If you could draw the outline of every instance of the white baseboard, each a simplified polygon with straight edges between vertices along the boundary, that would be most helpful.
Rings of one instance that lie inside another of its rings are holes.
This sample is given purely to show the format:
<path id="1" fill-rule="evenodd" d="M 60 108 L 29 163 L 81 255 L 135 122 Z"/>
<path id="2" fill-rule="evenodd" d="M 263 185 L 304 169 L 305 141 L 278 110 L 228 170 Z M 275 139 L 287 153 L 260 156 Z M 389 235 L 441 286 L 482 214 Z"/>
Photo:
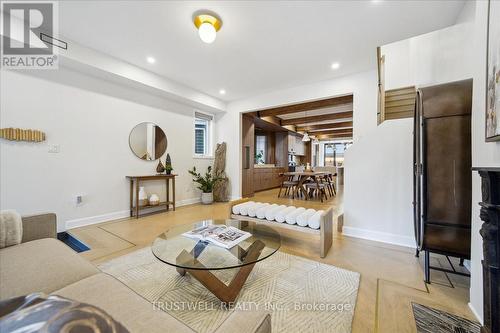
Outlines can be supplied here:
<path id="1" fill-rule="evenodd" d="M 113 212 L 111 213 L 100 215 L 82 218 L 66 221 L 65 225 L 65 229 L 67 230 L 71 229 L 90 225 L 119 219 L 129 217 L 130 211 L 128 210 Z"/>
<path id="2" fill-rule="evenodd" d="M 74 228 L 87 226 L 100 223 L 126 218 L 130 216 L 129 210 L 124 210 L 105 214 L 101 215 L 87 217 L 66 221 L 65 226 L 65 230 L 73 229 Z M 181 200 L 176 202 L 176 207 L 179 207 L 199 203 L 201 200 L 200 196 L 196 198 L 193 198 Z M 150 208 L 153 210 L 156 208 Z"/>
<path id="3" fill-rule="evenodd" d="M 179 207 L 194 204 L 199 203 L 201 202 L 201 198 L 199 197 L 195 198 L 193 198 L 181 200 L 176 202 L 176 207 Z"/>
<path id="4" fill-rule="evenodd" d="M 479 316 L 478 312 L 476 310 L 469 301 L 468 306 L 469 308 L 481 325 L 484 325 L 482 316 Z"/>
<path id="5" fill-rule="evenodd" d="M 416 248 L 414 238 L 407 236 L 375 231 L 364 229 L 352 227 L 344 225 L 342 231 L 342 235 L 358 238 L 364 239 L 396 245 L 401 246 L 412 248 Z"/>

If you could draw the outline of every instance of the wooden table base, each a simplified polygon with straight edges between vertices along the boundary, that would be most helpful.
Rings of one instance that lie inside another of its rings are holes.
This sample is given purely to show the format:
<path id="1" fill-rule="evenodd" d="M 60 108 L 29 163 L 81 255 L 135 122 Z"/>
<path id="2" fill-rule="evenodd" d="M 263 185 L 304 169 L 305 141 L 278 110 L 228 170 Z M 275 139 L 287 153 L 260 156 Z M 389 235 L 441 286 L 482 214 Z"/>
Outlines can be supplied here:
<path id="1" fill-rule="evenodd" d="M 186 250 L 182 251 L 177 258 L 177 262 L 180 266 L 183 263 L 190 262 L 200 269 L 186 269 L 178 267 L 176 268 L 178 273 L 183 276 L 188 272 L 192 276 L 202 284 L 220 300 L 226 303 L 230 303 L 234 302 L 253 268 L 255 263 L 244 265 L 248 262 L 254 262 L 259 256 L 265 245 L 262 241 L 257 240 L 246 250 L 236 245 L 231 251 L 234 255 L 240 259 L 243 259 L 243 265 L 233 278 L 231 282 L 227 285 L 221 281 L 212 273 L 208 269 L 204 269 L 205 266 L 195 258 L 192 250 L 189 254 Z"/>
<path id="2" fill-rule="evenodd" d="M 175 180 L 176 174 L 156 174 L 158 175 L 140 176 L 126 176 L 126 178 L 130 180 L 130 217 L 134 217 L 137 219 L 139 218 L 141 210 L 155 208 L 165 206 L 165 210 L 157 210 L 153 213 L 169 211 L 171 205 L 174 211 L 176 207 L 175 192 Z M 156 206 L 149 205 L 141 206 L 139 204 L 139 191 L 140 183 L 146 181 L 151 181 L 154 180 L 158 180 L 165 181 L 166 189 L 166 201 Z M 170 198 L 170 184 L 172 184 L 172 201 Z M 133 188 L 135 183 L 135 189 Z"/>

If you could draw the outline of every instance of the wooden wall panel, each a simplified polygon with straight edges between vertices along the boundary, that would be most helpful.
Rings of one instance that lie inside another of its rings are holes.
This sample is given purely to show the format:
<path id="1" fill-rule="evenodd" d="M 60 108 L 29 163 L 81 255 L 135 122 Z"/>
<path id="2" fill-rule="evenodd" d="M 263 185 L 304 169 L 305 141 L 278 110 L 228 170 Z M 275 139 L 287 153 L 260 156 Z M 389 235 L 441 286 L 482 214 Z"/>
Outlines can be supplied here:
<path id="1" fill-rule="evenodd" d="M 250 197 L 254 195 L 254 174 L 255 134 L 254 120 L 252 116 L 242 115 L 242 163 L 242 197 Z"/>
<path id="2" fill-rule="evenodd" d="M 288 165 L 288 133 L 286 132 L 277 132 L 275 133 L 276 141 L 275 156 L 276 156 L 275 160 L 276 166 L 283 167 L 287 167 Z"/>

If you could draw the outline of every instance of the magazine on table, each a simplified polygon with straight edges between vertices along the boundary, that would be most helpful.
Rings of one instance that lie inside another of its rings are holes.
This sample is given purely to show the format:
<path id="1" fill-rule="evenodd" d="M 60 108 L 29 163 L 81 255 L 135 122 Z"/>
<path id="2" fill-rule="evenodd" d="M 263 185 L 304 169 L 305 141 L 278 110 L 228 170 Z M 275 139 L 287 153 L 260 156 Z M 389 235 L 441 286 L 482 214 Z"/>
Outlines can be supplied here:
<path id="1" fill-rule="evenodd" d="M 194 239 L 198 239 L 203 241 L 207 241 L 213 244 L 227 249 L 231 248 L 246 239 L 252 236 L 249 232 L 246 232 L 239 229 L 231 226 L 221 225 L 207 225 L 182 234 L 183 236 Z"/>

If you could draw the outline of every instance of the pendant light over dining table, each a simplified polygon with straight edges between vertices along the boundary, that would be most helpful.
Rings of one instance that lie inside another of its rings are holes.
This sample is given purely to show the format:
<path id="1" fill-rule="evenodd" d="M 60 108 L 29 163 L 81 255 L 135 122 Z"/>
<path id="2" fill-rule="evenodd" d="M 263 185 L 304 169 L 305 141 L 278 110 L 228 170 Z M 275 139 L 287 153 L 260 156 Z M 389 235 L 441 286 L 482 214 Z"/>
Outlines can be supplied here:
<path id="1" fill-rule="evenodd" d="M 198 34 L 201 40 L 209 45 L 215 41 L 217 33 L 220 29 L 222 25 L 222 20 L 214 13 L 204 13 L 200 14 L 195 14 L 193 20 L 194 24 L 198 30 Z"/>
<path id="2" fill-rule="evenodd" d="M 307 132 L 307 130 L 305 131 L 304 132 L 302 140 L 304 142 L 309 142 L 311 140 L 309 134 Z M 304 118 L 307 119 L 307 111 L 305 111 L 305 115 Z"/>

